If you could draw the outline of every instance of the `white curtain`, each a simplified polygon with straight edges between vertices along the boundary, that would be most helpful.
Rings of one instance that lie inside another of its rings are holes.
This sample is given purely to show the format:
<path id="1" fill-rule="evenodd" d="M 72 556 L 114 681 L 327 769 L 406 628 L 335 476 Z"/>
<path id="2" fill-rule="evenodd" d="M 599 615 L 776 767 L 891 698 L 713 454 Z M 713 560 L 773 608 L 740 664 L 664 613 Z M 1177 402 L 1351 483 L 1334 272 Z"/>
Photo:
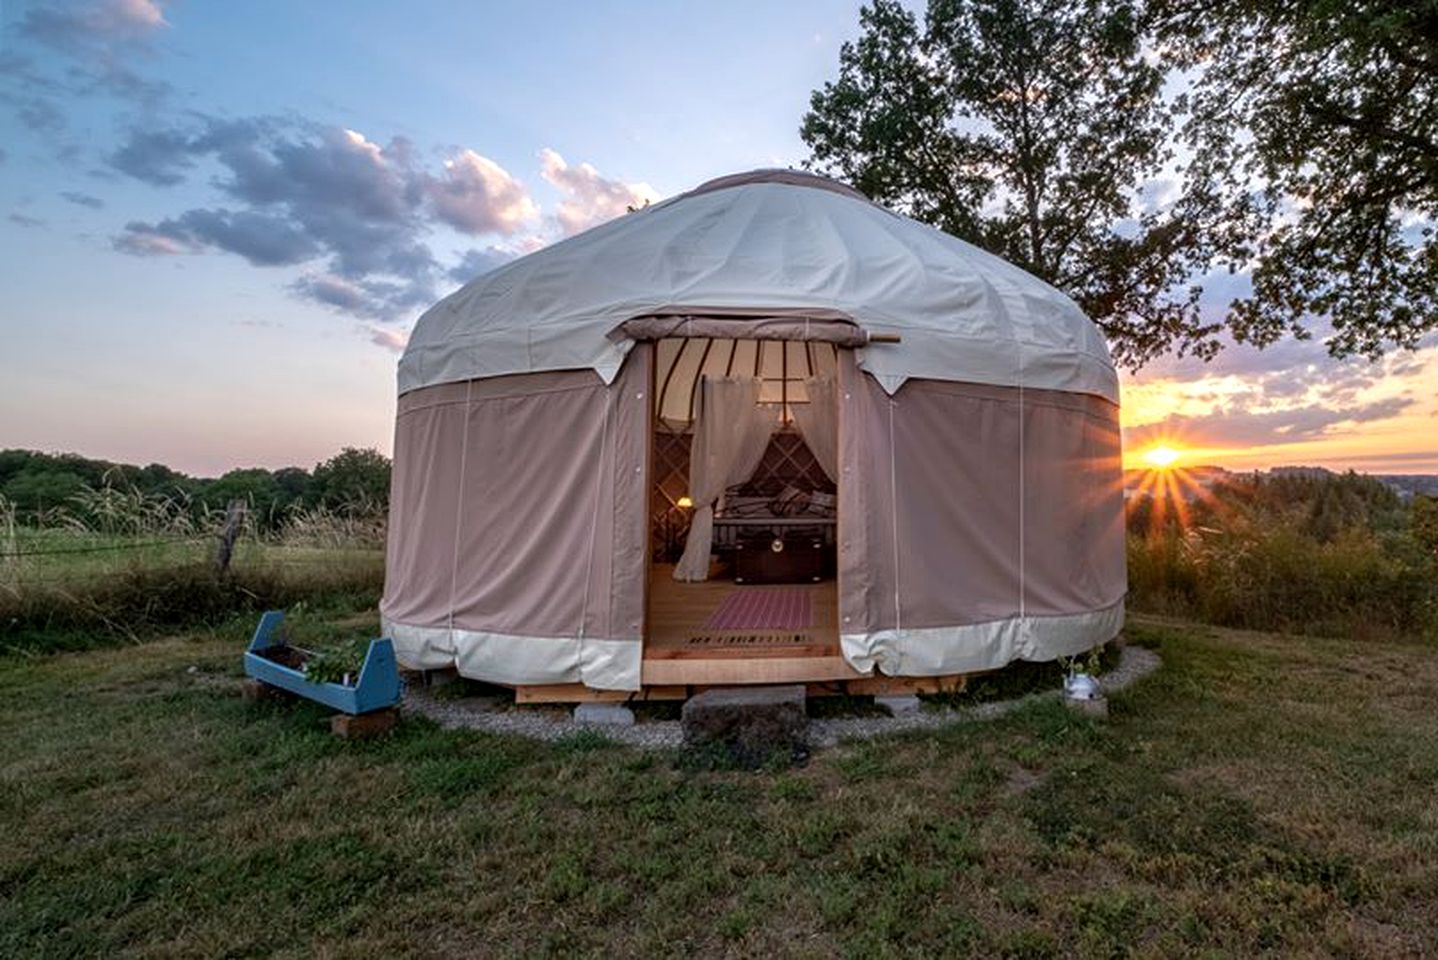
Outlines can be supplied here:
<path id="1" fill-rule="evenodd" d="M 806 381 L 808 403 L 792 403 L 791 408 L 794 421 L 807 446 L 829 479 L 838 484 L 838 451 L 837 394 L 834 380 L 829 377 L 814 377 Z"/>
<path id="2" fill-rule="evenodd" d="M 708 578 L 713 535 L 714 505 L 727 487 L 748 480 L 759 464 L 773 431 L 773 412 L 759 405 L 760 381 L 756 378 L 704 378 L 700 381 L 700 402 L 693 428 L 689 477 L 689 494 L 694 510 L 684 552 L 672 575 L 678 581 L 702 581 Z"/>

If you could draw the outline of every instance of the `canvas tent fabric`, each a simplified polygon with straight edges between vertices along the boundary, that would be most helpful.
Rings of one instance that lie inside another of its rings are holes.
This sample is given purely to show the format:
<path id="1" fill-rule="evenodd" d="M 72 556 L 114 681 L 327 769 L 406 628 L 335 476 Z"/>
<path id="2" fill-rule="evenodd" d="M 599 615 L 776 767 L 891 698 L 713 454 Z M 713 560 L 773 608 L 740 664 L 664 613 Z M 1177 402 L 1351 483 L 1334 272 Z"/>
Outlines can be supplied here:
<path id="1" fill-rule="evenodd" d="M 851 363 L 840 363 L 840 508 L 839 515 L 840 637 L 845 657 L 855 669 L 899 676 L 942 675 L 992 669 L 1017 659 L 1046 660 L 1078 654 L 1114 637 L 1122 624 L 1126 580 L 1120 433 L 1116 406 L 1087 395 L 927 380 L 911 382 L 892 398 Z"/>
<path id="2" fill-rule="evenodd" d="M 884 209 L 832 181 L 793 171 L 761 171 L 718 181 L 614 220 L 490 271 L 443 300 L 420 317 L 398 367 L 401 393 L 435 384 L 518 373 L 589 368 L 611 381 L 635 341 L 619 328 L 641 317 L 801 316 L 845 319 L 864 333 L 900 334 L 903 342 L 860 350 L 857 363 L 891 393 L 912 377 L 1092 393 L 1118 403 L 1118 384 L 1103 337 L 1070 298 L 1020 269 L 952 236 Z"/>
<path id="3" fill-rule="evenodd" d="M 930 228 L 896 216 L 833 182 L 786 170 L 727 178 L 530 255 L 478 279 L 424 314 L 401 361 L 388 560 L 382 618 L 404 665 L 424 668 L 453 666 L 476 679 L 515 684 L 582 683 L 599 689 L 636 690 L 641 686 L 648 547 L 649 454 L 654 424 L 691 431 L 699 378 L 743 360 L 762 376 L 777 362 L 781 384 L 807 401 L 830 396 L 837 440 L 839 638 L 846 661 L 859 672 L 924 677 L 996 668 L 1016 659 L 1042 660 L 1079 653 L 1113 637 L 1122 623 L 1125 588 L 1122 481 L 1116 378 L 1100 333 L 1066 297 L 1016 268 Z M 898 334 L 899 343 L 874 343 L 874 333 Z"/>
<path id="4" fill-rule="evenodd" d="M 521 684 L 582 682 L 597 688 L 632 689 L 639 685 L 648 532 L 644 467 L 649 440 L 649 344 L 632 352 L 622 375 L 608 386 L 589 370 L 476 380 L 415 390 L 399 398 L 382 616 L 401 663 L 416 670 L 457 667 L 462 674 L 491 682 Z"/>

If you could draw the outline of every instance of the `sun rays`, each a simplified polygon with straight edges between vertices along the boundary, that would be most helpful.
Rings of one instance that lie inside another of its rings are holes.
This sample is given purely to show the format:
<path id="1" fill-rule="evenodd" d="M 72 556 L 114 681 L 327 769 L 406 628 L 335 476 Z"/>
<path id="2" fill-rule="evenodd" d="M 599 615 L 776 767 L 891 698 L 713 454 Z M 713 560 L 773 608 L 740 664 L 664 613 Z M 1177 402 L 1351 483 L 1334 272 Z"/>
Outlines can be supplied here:
<path id="1" fill-rule="evenodd" d="M 1150 501 L 1149 531 L 1157 531 L 1172 521 L 1185 530 L 1191 523 L 1190 505 L 1198 501 L 1210 501 L 1211 495 L 1206 485 L 1182 465 L 1183 461 L 1191 458 L 1194 451 L 1178 441 L 1168 439 L 1154 444 L 1138 455 L 1143 467 L 1141 476 L 1133 494 L 1135 501 L 1146 498 Z"/>
<path id="2" fill-rule="evenodd" d="M 1143 460 L 1152 468 L 1161 469 L 1171 468 L 1182 456 L 1181 452 L 1168 445 L 1161 444 L 1151 448 L 1142 455 Z"/>

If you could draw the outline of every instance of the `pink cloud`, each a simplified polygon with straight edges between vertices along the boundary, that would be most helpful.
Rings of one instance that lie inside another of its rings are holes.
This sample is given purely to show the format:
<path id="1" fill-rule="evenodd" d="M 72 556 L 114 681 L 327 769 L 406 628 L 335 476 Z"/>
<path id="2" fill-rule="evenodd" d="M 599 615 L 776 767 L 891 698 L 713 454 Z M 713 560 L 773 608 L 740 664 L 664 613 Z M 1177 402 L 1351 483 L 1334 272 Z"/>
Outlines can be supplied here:
<path id="1" fill-rule="evenodd" d="M 429 178 L 425 187 L 437 218 L 463 233 L 511 235 L 538 216 L 538 209 L 523 185 L 507 171 L 492 160 L 472 150 L 466 149 L 447 159 L 441 176 Z"/>
<path id="2" fill-rule="evenodd" d="M 565 235 L 571 235 L 626 213 L 629 208 L 642 206 L 659 198 L 657 192 L 647 183 L 628 183 L 604 177 L 589 163 L 570 166 L 560 154 L 548 147 L 540 151 L 542 177 L 565 195 L 556 213 L 556 218 Z"/>

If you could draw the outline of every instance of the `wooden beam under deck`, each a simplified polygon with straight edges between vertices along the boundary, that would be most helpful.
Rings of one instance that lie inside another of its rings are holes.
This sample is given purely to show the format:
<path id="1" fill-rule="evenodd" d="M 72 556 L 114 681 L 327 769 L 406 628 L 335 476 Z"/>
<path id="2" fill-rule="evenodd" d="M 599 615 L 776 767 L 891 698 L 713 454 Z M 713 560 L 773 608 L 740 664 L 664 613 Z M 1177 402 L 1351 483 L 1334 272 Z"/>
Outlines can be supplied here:
<path id="1" fill-rule="evenodd" d="M 536 685 L 515 687 L 515 703 L 520 704 L 566 704 L 588 702 L 611 702 L 682 701 L 713 686 L 730 686 L 738 684 L 726 681 L 713 683 L 646 685 L 639 691 L 598 690 L 579 684 Z M 963 691 L 968 679 L 968 675 L 950 675 L 939 677 L 889 677 L 881 675 L 863 676 L 850 672 L 850 679 L 804 681 L 809 697 L 838 696 L 866 696 L 949 693 Z"/>

